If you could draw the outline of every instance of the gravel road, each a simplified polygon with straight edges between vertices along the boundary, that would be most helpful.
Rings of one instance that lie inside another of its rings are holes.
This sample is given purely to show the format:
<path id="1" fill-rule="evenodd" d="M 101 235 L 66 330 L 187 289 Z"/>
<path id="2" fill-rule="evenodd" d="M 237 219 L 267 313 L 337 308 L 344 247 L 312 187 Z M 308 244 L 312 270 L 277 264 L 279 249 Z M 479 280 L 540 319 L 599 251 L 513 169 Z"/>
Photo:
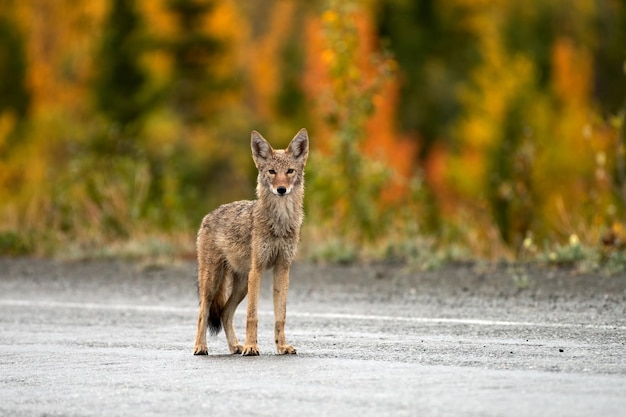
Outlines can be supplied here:
<path id="1" fill-rule="evenodd" d="M 0 416 L 49 416 L 266 415 L 289 414 L 301 416 L 501 416 L 626 416 L 626 275 L 582 274 L 563 269 L 483 264 L 459 265 L 434 272 L 414 272 L 397 265 L 328 266 L 299 263 L 294 267 L 288 305 L 287 340 L 298 349 L 298 356 L 274 355 L 270 279 L 264 278 L 260 303 L 259 342 L 261 357 L 230 356 L 223 333 L 209 340 L 209 356 L 201 357 L 192 354 L 197 312 L 194 263 L 183 261 L 164 264 L 117 261 L 66 262 L 47 260 L 0 258 Z M 244 338 L 245 300 L 236 315 L 236 331 Z"/>

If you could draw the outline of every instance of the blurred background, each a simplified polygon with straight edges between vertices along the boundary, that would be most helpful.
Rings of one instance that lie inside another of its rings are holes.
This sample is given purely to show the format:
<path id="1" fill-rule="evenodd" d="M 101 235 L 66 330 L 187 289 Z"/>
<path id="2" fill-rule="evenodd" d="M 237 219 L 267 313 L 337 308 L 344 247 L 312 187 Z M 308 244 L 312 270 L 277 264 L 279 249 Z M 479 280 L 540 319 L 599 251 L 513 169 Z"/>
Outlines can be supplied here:
<path id="1" fill-rule="evenodd" d="M 625 114 L 626 92 L 626 2 L 622 0 L 369 0 L 249 0 L 0 0 L 0 254 L 68 257 L 180 255 L 193 256 L 196 231 L 202 216 L 222 203 L 254 197 L 256 173 L 249 150 L 250 130 L 257 129 L 276 147 L 284 147 L 302 126 L 309 129 L 311 152 L 307 169 L 306 217 L 300 253 L 306 259 L 335 262 L 366 260 L 406 261 L 421 269 L 469 259 L 544 260 L 557 263 L 581 262 L 621 269 L 626 262 L 621 236 L 626 206 Z"/>

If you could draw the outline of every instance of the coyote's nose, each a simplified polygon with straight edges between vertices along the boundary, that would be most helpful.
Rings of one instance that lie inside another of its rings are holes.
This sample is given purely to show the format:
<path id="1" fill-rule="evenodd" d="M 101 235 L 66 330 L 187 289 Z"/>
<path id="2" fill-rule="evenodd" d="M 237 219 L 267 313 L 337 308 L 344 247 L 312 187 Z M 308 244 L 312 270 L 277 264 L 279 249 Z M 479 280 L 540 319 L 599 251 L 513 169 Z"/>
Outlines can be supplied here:
<path id="1" fill-rule="evenodd" d="M 282 186 L 281 186 L 277 188 L 277 191 L 279 195 L 284 195 L 287 191 L 286 187 Z"/>

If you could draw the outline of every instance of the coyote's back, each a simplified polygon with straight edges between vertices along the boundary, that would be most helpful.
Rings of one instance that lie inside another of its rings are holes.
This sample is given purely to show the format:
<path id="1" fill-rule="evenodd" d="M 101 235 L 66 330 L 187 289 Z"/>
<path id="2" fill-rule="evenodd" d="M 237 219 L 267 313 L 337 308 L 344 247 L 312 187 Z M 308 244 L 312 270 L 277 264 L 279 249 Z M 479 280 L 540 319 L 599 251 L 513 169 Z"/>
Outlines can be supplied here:
<path id="1" fill-rule="evenodd" d="M 308 135 L 306 129 L 301 129 L 285 150 L 274 150 L 258 132 L 252 131 L 251 145 L 254 162 L 258 169 L 256 200 L 235 202 L 221 206 L 204 217 L 197 237 L 198 281 L 200 308 L 194 354 L 207 354 L 206 339 L 207 326 L 215 334 L 224 326 L 229 349 L 233 353 L 242 353 L 246 355 L 258 355 L 257 338 L 257 307 L 261 276 L 265 269 L 274 268 L 274 278 L 275 341 L 279 353 L 295 353 L 295 349 L 286 343 L 284 333 L 287 293 L 289 281 L 289 269 L 295 256 L 303 217 L 304 169 L 308 155 Z M 238 343 L 232 322 L 234 312 L 247 293 L 249 293 L 245 347 Z"/>

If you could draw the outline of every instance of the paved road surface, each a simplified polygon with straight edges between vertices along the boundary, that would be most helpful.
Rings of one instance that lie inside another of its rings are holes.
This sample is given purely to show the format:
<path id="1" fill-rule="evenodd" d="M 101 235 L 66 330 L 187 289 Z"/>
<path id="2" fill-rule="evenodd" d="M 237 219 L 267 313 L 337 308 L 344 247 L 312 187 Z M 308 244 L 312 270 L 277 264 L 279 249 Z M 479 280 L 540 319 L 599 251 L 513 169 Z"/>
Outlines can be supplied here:
<path id="1" fill-rule="evenodd" d="M 498 269 L 491 272 L 462 267 L 423 275 L 380 266 L 343 268 L 300 265 L 293 271 L 287 323 L 287 339 L 298 348 L 298 356 L 274 356 L 270 279 L 264 279 L 259 330 L 261 357 L 244 357 L 228 355 L 223 333 L 209 340 L 210 356 L 192 356 L 196 317 L 195 267 L 191 262 L 164 267 L 118 262 L 65 263 L 46 261 L 0 259 L 0 416 L 218 416 L 222 415 L 371 416 L 626 416 L 626 350 L 625 277 L 581 277 L 556 271 Z M 245 300 L 236 316 L 238 335 L 243 339 Z"/>

